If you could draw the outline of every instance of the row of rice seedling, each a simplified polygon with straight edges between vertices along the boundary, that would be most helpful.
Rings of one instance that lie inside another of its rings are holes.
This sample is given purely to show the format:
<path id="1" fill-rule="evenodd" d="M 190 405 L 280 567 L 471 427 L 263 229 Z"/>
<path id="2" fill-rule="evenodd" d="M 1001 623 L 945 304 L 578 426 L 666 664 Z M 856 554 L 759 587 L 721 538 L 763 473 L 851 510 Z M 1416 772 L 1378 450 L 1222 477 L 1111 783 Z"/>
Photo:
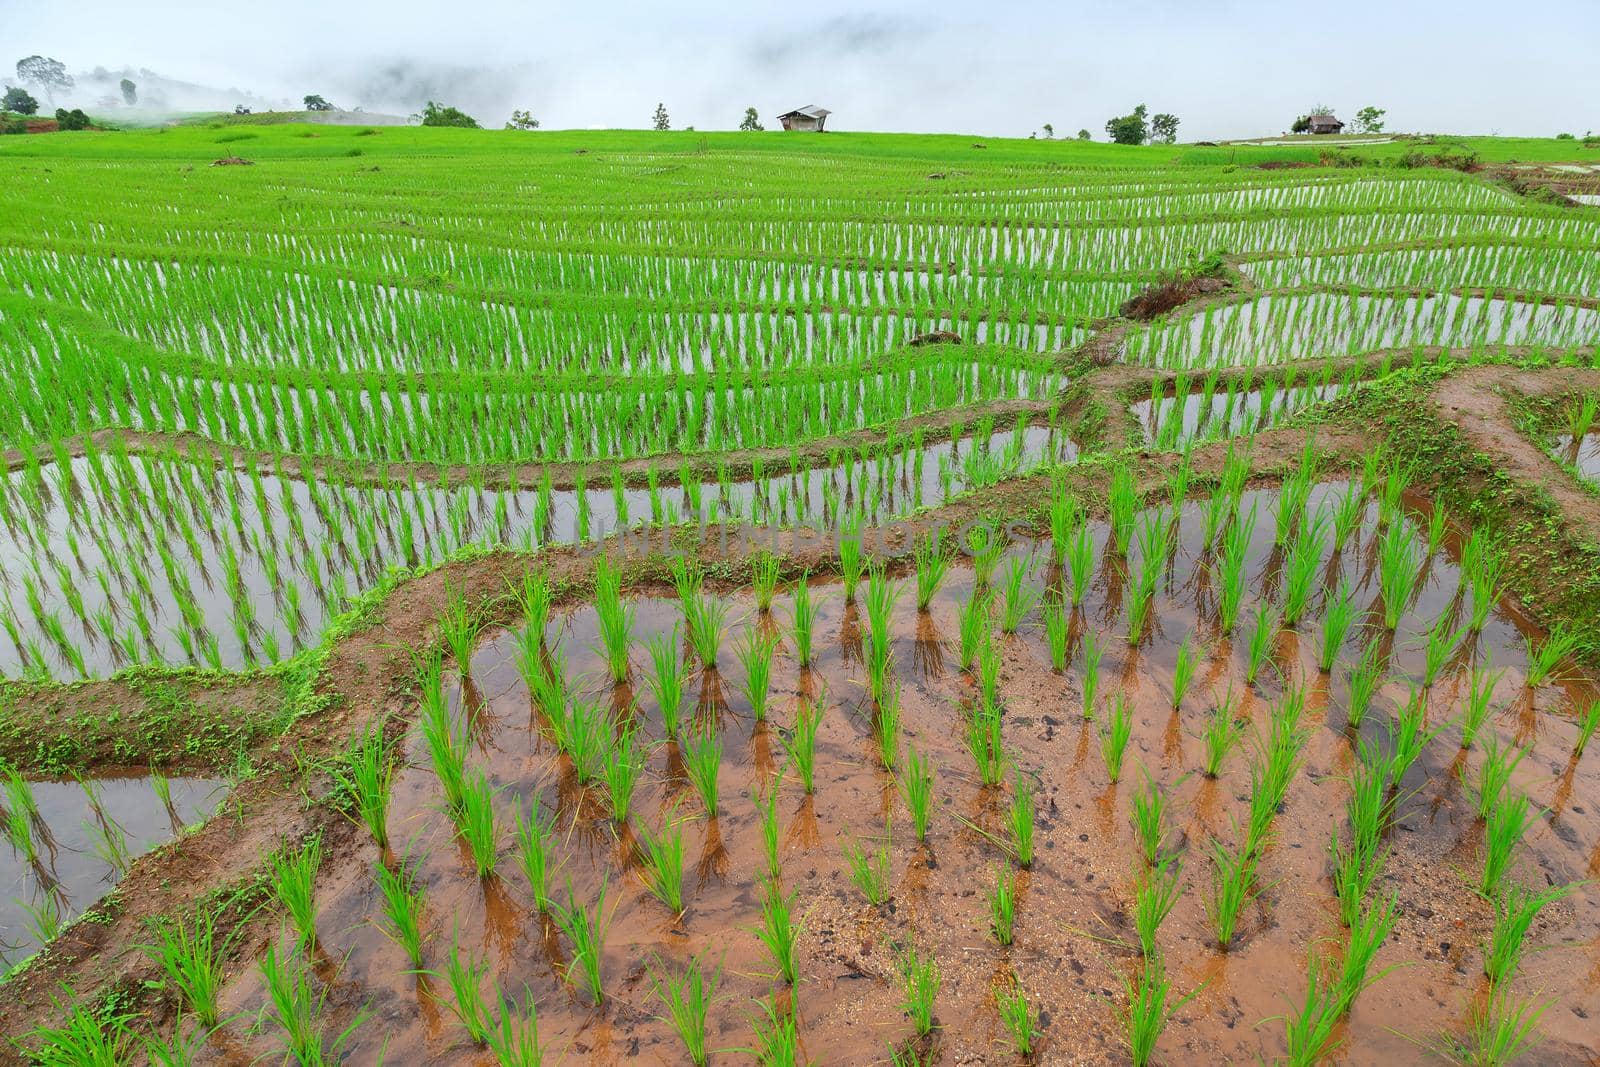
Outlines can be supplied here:
<path id="1" fill-rule="evenodd" d="M 1300 385 L 1298 369 L 1291 364 L 1280 381 L 1270 377 L 1255 385 L 1253 368 L 1242 380 L 1230 377 L 1224 384 L 1216 370 L 1204 376 L 1196 387 L 1187 374 L 1178 374 L 1169 396 L 1158 383 L 1152 383 L 1151 399 L 1136 401 L 1130 408 L 1152 446 L 1169 451 L 1212 440 L 1252 434 L 1276 426 L 1307 407 L 1336 398 L 1358 381 L 1360 369 L 1353 366 L 1337 377 L 1331 364 L 1320 374 Z"/>

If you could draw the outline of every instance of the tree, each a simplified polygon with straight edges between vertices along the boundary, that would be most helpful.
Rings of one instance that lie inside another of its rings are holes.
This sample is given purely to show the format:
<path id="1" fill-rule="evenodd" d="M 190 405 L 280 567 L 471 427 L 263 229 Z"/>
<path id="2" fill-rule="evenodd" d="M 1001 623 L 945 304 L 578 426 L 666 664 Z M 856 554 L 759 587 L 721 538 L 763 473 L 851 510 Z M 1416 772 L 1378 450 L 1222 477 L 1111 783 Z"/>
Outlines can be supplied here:
<path id="1" fill-rule="evenodd" d="M 1109 139 L 1114 143 L 1126 145 L 1141 145 L 1148 139 L 1147 106 L 1141 103 L 1129 114 L 1113 118 L 1106 123 L 1105 128 Z"/>
<path id="2" fill-rule="evenodd" d="M 1162 143 L 1171 144 L 1176 141 L 1177 131 L 1180 121 L 1177 117 L 1168 113 L 1161 113 L 1152 117 L 1150 123 L 1151 139 L 1153 143 Z"/>
<path id="3" fill-rule="evenodd" d="M 539 120 L 529 111 L 523 110 L 514 110 L 509 121 L 505 125 L 504 129 L 529 131 L 538 129 L 541 125 Z"/>
<path id="4" fill-rule="evenodd" d="M 16 63 L 16 74 L 21 81 L 38 86 L 53 103 L 55 92 L 71 89 L 75 82 L 67 72 L 65 66 L 61 61 L 39 55 L 33 55 L 20 60 Z"/>
<path id="5" fill-rule="evenodd" d="M 88 129 L 90 122 L 88 116 L 80 109 L 69 110 L 58 108 L 55 112 L 55 117 L 59 129 L 63 131 L 76 131 Z"/>
<path id="6" fill-rule="evenodd" d="M 1355 117 L 1356 132 L 1368 134 L 1377 134 L 1382 132 L 1386 110 L 1372 106 L 1368 106 L 1359 110 Z"/>
<path id="7" fill-rule="evenodd" d="M 1092 139 L 1092 136 L 1090 132 L 1087 128 L 1080 128 L 1077 134 L 1077 139 L 1083 141 L 1088 141 Z"/>
<path id="8" fill-rule="evenodd" d="M 23 115 L 33 115 L 37 113 L 39 106 L 38 101 L 22 87 L 7 87 L 3 99 L 0 103 L 0 110 Z"/>
<path id="9" fill-rule="evenodd" d="M 1296 134 L 1304 134 L 1310 132 L 1310 121 L 1308 115 L 1303 115 L 1296 118 L 1290 128 L 1290 132 Z"/>
<path id="10" fill-rule="evenodd" d="M 476 120 L 453 106 L 446 106 L 429 100 L 419 117 L 421 125 L 434 127 L 481 128 Z"/>
<path id="11" fill-rule="evenodd" d="M 303 99 L 304 110 L 311 112 L 327 112 L 335 110 L 335 107 L 322 96 L 313 94 L 314 95 L 306 95 Z"/>
<path id="12" fill-rule="evenodd" d="M 670 122 L 668 113 L 663 104 L 659 101 L 653 117 L 653 128 L 657 131 L 665 131 L 670 130 Z"/>
<path id="13" fill-rule="evenodd" d="M 1052 123 L 1044 123 L 1042 126 L 1046 139 L 1053 139 L 1054 135 L 1054 129 Z"/>
<path id="14" fill-rule="evenodd" d="M 131 80 L 127 78 L 122 78 L 119 84 L 120 91 L 125 104 L 131 107 L 137 105 L 137 88 L 135 83 Z"/>
<path id="15" fill-rule="evenodd" d="M 753 132 L 759 132 L 764 130 L 764 126 L 760 122 L 756 107 L 747 107 L 742 121 L 739 127 L 740 131 Z"/>

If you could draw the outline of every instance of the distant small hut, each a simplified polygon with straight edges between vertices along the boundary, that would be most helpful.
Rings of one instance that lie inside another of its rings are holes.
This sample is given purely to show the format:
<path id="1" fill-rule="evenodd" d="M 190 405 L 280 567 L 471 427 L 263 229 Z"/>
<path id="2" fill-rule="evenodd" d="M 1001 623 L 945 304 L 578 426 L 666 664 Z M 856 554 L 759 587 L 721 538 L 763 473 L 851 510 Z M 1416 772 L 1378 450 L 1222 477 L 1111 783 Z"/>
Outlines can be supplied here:
<path id="1" fill-rule="evenodd" d="M 826 118 L 831 112 L 827 109 L 812 105 L 808 105 L 782 114 L 778 117 L 784 130 L 823 132 Z"/>
<path id="2" fill-rule="evenodd" d="M 1316 114 L 1307 117 L 1307 122 L 1310 133 L 1316 135 L 1340 134 L 1346 124 L 1331 114 Z"/>

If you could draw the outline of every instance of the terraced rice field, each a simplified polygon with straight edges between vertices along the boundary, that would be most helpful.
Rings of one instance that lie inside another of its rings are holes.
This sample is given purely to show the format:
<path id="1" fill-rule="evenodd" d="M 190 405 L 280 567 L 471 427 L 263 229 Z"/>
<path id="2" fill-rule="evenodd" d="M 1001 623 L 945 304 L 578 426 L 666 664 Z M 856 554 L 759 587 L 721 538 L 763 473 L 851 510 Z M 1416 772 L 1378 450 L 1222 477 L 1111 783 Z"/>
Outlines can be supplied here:
<path id="1" fill-rule="evenodd" d="M 1600 211 L 1528 198 L 1486 176 L 1433 167 L 1257 168 L 1309 154 L 1298 146 L 1150 149 L 921 137 L 463 133 L 395 128 L 200 128 L 9 139 L 0 152 L 14 207 L 0 219 L 0 430 L 7 475 L 0 497 L 0 760 L 4 760 L 0 1027 L 18 1057 L 46 1063 L 832 1063 L 1593 1062 L 1600 1000 L 1600 635 L 1592 424 L 1600 391 Z"/>

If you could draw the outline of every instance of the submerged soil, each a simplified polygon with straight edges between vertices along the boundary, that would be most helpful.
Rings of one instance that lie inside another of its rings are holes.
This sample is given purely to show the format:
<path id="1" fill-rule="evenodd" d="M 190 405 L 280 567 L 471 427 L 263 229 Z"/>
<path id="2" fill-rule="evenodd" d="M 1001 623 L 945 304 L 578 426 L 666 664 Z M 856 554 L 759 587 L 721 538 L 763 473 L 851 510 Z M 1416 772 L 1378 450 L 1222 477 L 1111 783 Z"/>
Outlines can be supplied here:
<path id="1" fill-rule="evenodd" d="M 972 591 L 971 569 L 959 568 L 926 614 L 915 611 L 908 580 L 894 617 L 894 660 L 904 687 L 905 743 L 936 763 L 935 813 L 926 845 L 913 842 L 907 812 L 878 760 L 861 656 L 863 614 L 825 583 L 815 665 L 802 671 L 787 647 L 775 672 L 771 718 L 753 721 L 732 637 L 789 618 L 787 597 L 764 617 L 745 594 L 728 598 L 734 626 L 714 672 L 701 672 L 690 696 L 694 721 L 718 724 L 723 747 L 718 818 L 706 818 L 646 689 L 602 684 L 593 609 L 562 611 L 544 634 L 618 718 L 636 718 L 652 745 L 633 820 L 654 830 L 680 819 L 687 844 L 686 913 L 675 917 L 643 888 L 634 830 L 609 819 L 600 789 L 582 790 L 552 744 L 515 666 L 516 635 L 490 632 L 450 697 L 472 740 L 469 761 L 497 786 L 503 862 L 497 877 L 480 882 L 452 832 L 424 746 L 412 736 L 389 822 L 395 853 L 350 838 L 328 858 L 319 888 L 318 975 L 330 988 L 328 1027 L 338 1031 L 367 1003 L 375 1017 L 356 1031 L 349 1062 L 485 1062 L 449 1012 L 442 980 L 416 975 L 379 928 L 373 864 L 409 862 L 427 891 L 428 966 L 440 970 L 452 945 L 489 966 L 482 993 L 537 1001 L 542 1040 L 574 1062 L 685 1062 L 651 989 L 652 969 L 677 974 L 694 955 L 722 967 L 721 997 L 711 1011 L 711 1045 L 728 1050 L 750 1045 L 750 1000 L 774 989 L 754 928 L 764 859 L 753 792 L 772 786 L 801 701 L 823 703 L 816 795 L 806 796 L 791 772 L 779 784 L 784 882 L 805 918 L 795 1003 L 807 1055 L 817 1063 L 878 1063 L 912 1032 L 901 1011 L 895 957 L 906 944 L 937 955 L 945 980 L 936 1005 L 940 1063 L 1009 1061 L 991 989 L 1014 972 L 1037 1014 L 1040 1063 L 1121 1063 L 1122 980 L 1139 962 L 1126 913 L 1141 863 L 1129 821 L 1131 799 L 1148 773 L 1171 801 L 1168 847 L 1184 858 L 1183 897 L 1159 937 L 1177 991 L 1197 993 L 1171 1022 L 1159 1048 L 1168 1063 L 1274 1059 L 1282 1050 L 1279 1016 L 1304 987 L 1308 951 L 1336 954 L 1342 936 L 1328 878 L 1327 840 L 1341 825 L 1357 741 L 1384 744 L 1389 720 L 1423 670 L 1419 635 L 1441 616 L 1464 622 L 1450 546 L 1429 562 L 1423 586 L 1391 640 L 1366 617 L 1344 646 L 1346 661 L 1375 637 L 1394 675 L 1360 731 L 1346 726 L 1344 666 L 1325 677 L 1315 669 L 1315 631 L 1281 633 L 1270 667 L 1255 687 L 1243 682 L 1245 622 L 1231 641 L 1215 627 L 1215 594 L 1200 559 L 1198 507 L 1188 507 L 1172 572 L 1157 595 L 1151 630 L 1137 646 L 1125 641 L 1125 565 L 1100 553 L 1090 597 L 1073 617 L 1074 666 L 1054 673 L 1036 619 L 1001 641 L 1006 753 L 1036 785 L 1038 860 L 1020 876 L 1016 945 L 1003 950 L 989 932 L 987 893 L 1009 861 L 997 844 L 1011 787 L 981 788 L 964 744 L 962 706 L 974 689 L 955 661 L 956 608 Z M 1456 1030 L 1482 987 L 1480 951 L 1493 911 L 1474 891 L 1482 832 L 1469 787 L 1483 750 L 1462 751 L 1448 725 L 1407 775 L 1382 890 L 1397 894 L 1401 919 L 1376 966 L 1399 968 L 1363 994 L 1343 1035 L 1342 1063 L 1383 1064 L 1421 1059 L 1419 1045 Z M 1495 735 L 1530 749 L 1515 779 L 1545 811 L 1519 855 L 1518 876 L 1536 887 L 1600 874 L 1600 817 L 1582 799 L 1600 789 L 1600 752 L 1572 761 L 1572 708 L 1595 694 L 1577 679 L 1533 689 L 1522 684 L 1524 619 L 1506 608 L 1452 659 L 1427 695 L 1430 725 L 1457 714 L 1473 664 L 1507 668 L 1496 691 Z M 1199 775 L 1200 732 L 1217 700 L 1232 690 L 1239 715 L 1263 730 L 1286 685 L 1304 683 L 1314 732 L 1262 868 L 1263 891 L 1231 952 L 1217 952 L 1206 917 L 1212 836 L 1231 842 L 1248 803 L 1250 751 L 1241 745 L 1216 781 Z M 1587 1062 L 1600 1051 L 1589 1018 L 1600 1009 L 1600 969 L 1592 965 L 1600 894 L 1585 885 L 1541 916 L 1518 988 L 1550 1001 L 1540 1062 Z M 591 1008 L 565 979 L 571 945 L 531 904 L 507 830 L 514 798 L 553 814 L 563 881 L 585 907 L 606 893 L 605 1006 Z M 1099 724 L 1083 720 L 1081 644 L 1091 634 L 1105 651 L 1100 694 L 1126 696 L 1135 722 L 1126 773 L 1113 785 L 1099 754 Z M 1374 516 L 1359 537 L 1323 562 L 1319 591 L 1350 581 L 1364 610 L 1376 606 Z M 874 908 L 851 883 L 844 854 L 850 841 L 874 848 L 892 815 L 892 900 Z M 1250 598 L 1272 594 L 1282 565 L 1271 538 L 1271 493 L 1249 493 L 1261 514 L 1249 559 Z M 202 1062 L 244 1063 L 275 1054 L 273 1040 L 234 1024 L 212 1038 Z M 1170 686 L 1178 648 L 1188 638 L 1205 650 L 1194 688 L 1174 710 Z M 670 596 L 639 598 L 636 639 L 670 630 L 679 611 Z M 254 1014 L 265 998 L 257 973 L 245 969 L 228 986 L 223 1011 Z M 1035 551 L 1027 586 L 1036 592 L 1061 580 Z M 285 935 L 263 930 L 246 955 Z M 1313 508 L 1340 487 L 1316 490 Z"/>

